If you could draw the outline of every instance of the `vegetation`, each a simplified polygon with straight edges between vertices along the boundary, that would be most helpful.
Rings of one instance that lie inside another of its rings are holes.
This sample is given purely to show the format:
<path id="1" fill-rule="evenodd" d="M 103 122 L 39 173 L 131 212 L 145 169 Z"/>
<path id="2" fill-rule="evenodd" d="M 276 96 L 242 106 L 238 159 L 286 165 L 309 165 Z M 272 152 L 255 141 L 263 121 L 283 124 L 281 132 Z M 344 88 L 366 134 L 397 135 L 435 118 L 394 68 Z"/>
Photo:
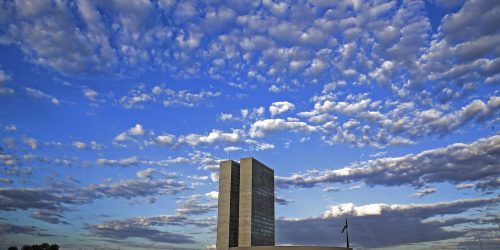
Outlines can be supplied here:
<path id="1" fill-rule="evenodd" d="M 43 244 L 25 245 L 20 249 L 23 250 L 59 250 L 59 246 L 56 244 L 49 245 L 48 243 L 41 243 Z M 7 249 L 10 250 L 18 250 L 18 247 L 16 246 L 11 246 Z"/>

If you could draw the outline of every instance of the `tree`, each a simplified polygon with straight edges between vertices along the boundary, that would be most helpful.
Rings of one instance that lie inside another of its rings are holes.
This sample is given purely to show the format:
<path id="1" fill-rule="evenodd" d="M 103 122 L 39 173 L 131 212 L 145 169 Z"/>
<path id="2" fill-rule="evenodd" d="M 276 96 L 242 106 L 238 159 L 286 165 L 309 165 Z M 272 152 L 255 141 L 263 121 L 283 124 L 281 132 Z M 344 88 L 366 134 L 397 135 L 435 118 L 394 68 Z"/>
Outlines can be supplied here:
<path id="1" fill-rule="evenodd" d="M 59 250 L 60 247 L 56 244 L 49 245 L 48 243 L 44 243 L 40 244 L 34 244 L 30 246 L 31 245 L 25 245 L 20 249 L 23 250 Z M 14 246 L 13 246 L 8 249 L 9 250 L 18 250 L 18 248 Z"/>

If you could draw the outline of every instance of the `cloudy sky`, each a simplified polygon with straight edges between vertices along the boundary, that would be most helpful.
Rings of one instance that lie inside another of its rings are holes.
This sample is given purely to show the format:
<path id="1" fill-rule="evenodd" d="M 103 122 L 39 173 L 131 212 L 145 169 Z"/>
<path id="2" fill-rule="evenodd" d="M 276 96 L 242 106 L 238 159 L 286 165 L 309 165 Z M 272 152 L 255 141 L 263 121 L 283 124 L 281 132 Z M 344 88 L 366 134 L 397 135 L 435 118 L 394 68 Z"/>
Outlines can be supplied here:
<path id="1" fill-rule="evenodd" d="M 11 1 L 0 3 L 0 248 L 45 242 L 56 243 L 68 249 L 93 248 L 136 249 L 204 249 L 215 244 L 219 160 L 253 156 L 276 170 L 276 244 L 325 245 L 344 245 L 343 218 L 348 217 L 351 245 L 357 248 L 411 249 L 480 248 L 479 236 L 484 248 L 500 248 L 500 230 L 495 217 L 500 215 L 500 25 L 500 2 L 487 0 L 368 1 L 350 0 L 272 1 L 217 0 L 203 1 L 148 0 L 92 1 Z"/>

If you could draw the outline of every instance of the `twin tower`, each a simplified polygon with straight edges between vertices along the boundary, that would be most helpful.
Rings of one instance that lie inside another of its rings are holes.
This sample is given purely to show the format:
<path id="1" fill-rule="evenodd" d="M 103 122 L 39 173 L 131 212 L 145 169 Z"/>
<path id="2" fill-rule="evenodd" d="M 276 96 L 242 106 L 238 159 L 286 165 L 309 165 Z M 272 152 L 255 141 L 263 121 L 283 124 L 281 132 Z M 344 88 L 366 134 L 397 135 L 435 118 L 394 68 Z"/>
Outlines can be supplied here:
<path id="1" fill-rule="evenodd" d="M 227 249 L 231 247 L 274 246 L 275 242 L 274 196 L 274 171 L 270 168 L 258 161 L 252 158 L 242 158 L 239 163 L 231 160 L 221 161 L 220 167 L 218 209 L 217 238 L 216 244 L 217 250 Z"/>

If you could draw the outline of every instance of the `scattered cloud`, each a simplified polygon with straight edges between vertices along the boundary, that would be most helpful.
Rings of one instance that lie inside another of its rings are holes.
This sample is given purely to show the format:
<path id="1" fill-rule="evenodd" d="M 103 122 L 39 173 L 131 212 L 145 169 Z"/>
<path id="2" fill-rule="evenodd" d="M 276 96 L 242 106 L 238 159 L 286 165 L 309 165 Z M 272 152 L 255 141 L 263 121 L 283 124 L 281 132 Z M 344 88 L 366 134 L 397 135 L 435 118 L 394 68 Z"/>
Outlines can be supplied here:
<path id="1" fill-rule="evenodd" d="M 60 103 L 60 101 L 56 98 L 50 95 L 45 93 L 40 90 L 27 87 L 25 89 L 27 95 L 34 98 L 38 99 L 47 100 L 51 102 L 51 103 L 55 105 L 59 105 Z"/>
<path id="2" fill-rule="evenodd" d="M 91 101 L 96 101 L 97 95 L 98 97 L 98 92 L 90 88 L 86 87 L 83 90 L 83 95 Z"/>
<path id="3" fill-rule="evenodd" d="M 334 170 L 314 171 L 293 175 L 289 177 L 275 177 L 277 187 L 299 186 L 304 187 L 311 187 L 321 183 L 339 183 L 361 181 L 368 185 L 379 185 L 390 186 L 409 185 L 417 187 L 422 187 L 430 183 L 450 182 L 457 184 L 476 181 L 483 183 L 488 180 L 493 181 L 492 177 L 500 174 L 497 170 L 498 160 L 498 149 L 500 145 L 500 136 L 496 135 L 491 137 L 482 138 L 469 144 L 459 143 L 452 144 L 446 147 L 427 150 L 417 154 L 409 154 L 401 157 L 383 158 L 357 163 L 350 166 Z M 480 184 L 476 184 L 476 188 L 481 188 Z"/>
<path id="4" fill-rule="evenodd" d="M 327 187 L 323 189 L 323 192 L 339 192 L 340 190 L 339 188 L 335 187 Z"/>
<path id="5" fill-rule="evenodd" d="M 119 221 L 109 221 L 104 223 L 98 224 L 90 224 L 86 225 L 85 229 L 89 231 L 91 235 L 102 238 L 108 238 L 113 239 L 126 240 L 130 238 L 139 238 L 146 239 L 152 242 L 171 243 L 180 244 L 195 243 L 191 236 L 183 234 L 174 233 L 163 231 L 157 229 L 136 224 L 126 223 Z"/>
<path id="6" fill-rule="evenodd" d="M 238 151 L 242 149 L 241 147 L 229 146 L 231 147 L 224 147 L 224 151 L 227 153 L 235 151 Z"/>
<path id="7" fill-rule="evenodd" d="M 138 164 L 140 162 L 139 161 L 138 157 L 134 156 L 130 157 L 116 160 L 114 159 L 108 159 L 100 158 L 96 160 L 96 164 L 97 163 L 100 165 L 119 166 L 133 166 Z"/>
<path id="8" fill-rule="evenodd" d="M 229 133 L 214 129 L 208 135 L 190 134 L 184 136 L 180 136 L 177 143 L 183 144 L 187 144 L 191 146 L 196 146 L 202 144 L 211 144 L 217 142 L 222 142 L 235 143 L 241 141 L 244 137 L 244 133 L 242 130 L 234 129 Z"/>
<path id="9" fill-rule="evenodd" d="M 285 206 L 290 204 L 294 202 L 294 200 L 283 198 L 284 197 L 275 196 L 275 203 L 279 204 L 277 205 L 281 205 Z"/>
<path id="10" fill-rule="evenodd" d="M 301 132 L 313 132 L 317 130 L 317 128 L 306 123 L 290 118 L 286 120 L 282 119 L 269 119 L 261 120 L 254 122 L 251 126 L 249 133 L 251 137 L 263 137 L 270 133 L 280 131 L 288 130 L 296 132 L 300 131 Z"/>
<path id="11" fill-rule="evenodd" d="M 72 144 L 73 147 L 80 150 L 88 149 L 95 150 L 101 150 L 105 147 L 103 145 L 93 141 L 87 143 L 82 141 L 73 141 Z"/>
<path id="12" fill-rule="evenodd" d="M 24 137 L 23 140 L 23 142 L 29 146 L 34 150 L 38 148 L 38 142 L 35 138 L 29 137 Z"/>
<path id="13" fill-rule="evenodd" d="M 14 89 L 7 87 L 4 84 L 5 82 L 10 80 L 11 78 L 11 76 L 5 73 L 2 69 L 0 65 L 0 96 L 3 95 L 10 95 L 14 93 L 15 92 Z"/>
<path id="14" fill-rule="evenodd" d="M 141 124 L 136 124 L 135 126 L 128 130 L 129 134 L 132 135 L 137 136 L 141 136 L 145 134 L 146 133 L 144 129 Z"/>
<path id="15" fill-rule="evenodd" d="M 185 90 L 176 90 L 160 87 L 162 86 L 154 86 L 149 92 L 146 88 L 146 84 L 139 84 L 137 87 L 130 90 L 129 95 L 121 97 L 117 102 L 126 109 L 135 108 L 143 108 L 145 103 L 160 103 L 167 107 L 175 106 L 192 107 L 199 106 L 203 104 L 207 104 L 210 99 L 220 96 L 221 92 L 206 91 L 192 92 Z"/>
<path id="16" fill-rule="evenodd" d="M 44 237 L 49 236 L 54 236 L 45 232 L 47 231 L 34 226 L 22 226 L 11 224 L 5 223 L 1 223 L 0 226 L 0 232 L 2 235 L 11 234 L 26 234 L 34 236 Z"/>
<path id="17" fill-rule="evenodd" d="M 340 244 L 339 240 L 331 238 L 331 230 L 337 228 L 341 231 L 344 219 L 347 215 L 349 222 L 349 232 L 357 236 L 351 240 L 352 246 L 371 248 L 420 243 L 457 238 L 466 234 L 469 228 L 450 230 L 446 228 L 469 222 L 475 224 L 477 220 L 473 219 L 448 221 L 440 223 L 428 221 L 428 219 L 438 216 L 453 215 L 468 211 L 470 209 L 488 206 L 493 206 L 500 201 L 498 197 L 488 198 L 467 199 L 427 204 L 370 204 L 358 206 L 351 203 L 332 205 L 321 215 L 307 218 L 279 218 L 276 223 L 277 240 L 278 244 L 306 244 L 323 245 Z"/>
<path id="18" fill-rule="evenodd" d="M 177 201 L 179 207 L 176 209 L 176 213 L 182 215 L 199 215 L 204 214 L 211 211 L 215 211 L 217 208 L 217 200 L 214 199 L 215 193 L 210 193 L 205 195 L 193 195 L 189 197 L 182 198 Z M 217 195 L 218 197 L 218 192 Z"/>
<path id="19" fill-rule="evenodd" d="M 434 188 L 425 188 L 423 189 L 422 189 L 412 195 L 412 196 L 421 198 L 422 197 L 436 192 L 438 190 Z"/>
<path id="20" fill-rule="evenodd" d="M 281 101 L 283 102 L 273 102 L 269 108 L 269 110 L 271 114 L 271 116 L 275 116 L 282 113 L 292 110 L 295 108 L 295 105 L 291 103 L 286 101 Z"/>

